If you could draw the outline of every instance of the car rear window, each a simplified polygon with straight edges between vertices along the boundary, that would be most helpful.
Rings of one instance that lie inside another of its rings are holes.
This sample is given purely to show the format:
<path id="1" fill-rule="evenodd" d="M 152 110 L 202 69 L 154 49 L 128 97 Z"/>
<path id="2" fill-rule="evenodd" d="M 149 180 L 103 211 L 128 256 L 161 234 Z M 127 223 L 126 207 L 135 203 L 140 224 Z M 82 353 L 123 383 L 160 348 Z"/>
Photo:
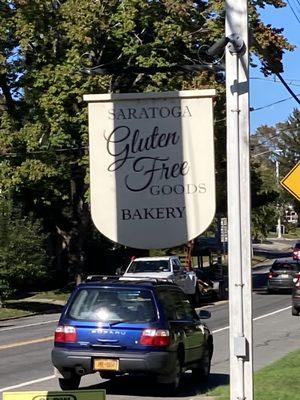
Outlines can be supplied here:
<path id="1" fill-rule="evenodd" d="M 80 320 L 87 320 L 103 322 L 126 322 L 133 323 L 154 321 L 158 318 L 151 290 L 133 288 L 135 289 L 124 289 L 109 287 L 101 288 L 83 288 L 79 290 L 69 309 L 67 314 L 69 318 Z"/>
<path id="2" fill-rule="evenodd" d="M 276 271 L 277 270 L 282 270 L 299 271 L 300 269 L 300 263 L 276 263 L 272 265 L 272 270 Z"/>
<path id="3" fill-rule="evenodd" d="M 127 272 L 131 273 L 148 272 L 166 272 L 170 271 L 170 267 L 169 262 L 168 260 L 158 260 L 152 261 L 154 260 L 150 261 L 133 261 L 130 266 Z"/>

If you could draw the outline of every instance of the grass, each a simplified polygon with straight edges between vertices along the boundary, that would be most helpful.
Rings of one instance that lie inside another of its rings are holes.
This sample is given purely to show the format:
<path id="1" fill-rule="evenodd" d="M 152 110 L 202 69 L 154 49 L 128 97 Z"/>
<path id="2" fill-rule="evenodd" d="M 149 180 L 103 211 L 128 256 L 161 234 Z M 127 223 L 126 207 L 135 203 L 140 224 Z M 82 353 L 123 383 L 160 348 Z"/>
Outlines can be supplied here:
<path id="1" fill-rule="evenodd" d="M 0 320 L 14 318 L 22 317 L 37 314 L 43 314 L 47 313 L 60 312 L 63 306 L 50 303 L 43 303 L 31 301 L 21 300 L 17 301 L 6 301 L 4 305 L 0 310 Z"/>
<path id="2" fill-rule="evenodd" d="M 300 227 L 296 227 L 292 229 L 290 229 L 288 233 L 284 233 L 282 236 L 283 238 L 292 239 L 299 239 L 300 237 Z M 270 232 L 268 236 L 271 238 L 277 238 L 277 233 L 273 232 Z"/>
<path id="3" fill-rule="evenodd" d="M 40 292 L 31 297 L 31 299 L 46 299 L 59 300 L 66 301 L 68 298 L 71 292 L 71 289 L 56 289 L 58 290 L 50 291 Z"/>
<path id="4" fill-rule="evenodd" d="M 5 301 L 3 306 L 0 310 L 0 320 L 12 318 L 16 318 L 31 315 L 45 313 L 60 312 L 62 308 L 62 302 L 66 302 L 71 292 L 71 287 L 66 289 L 59 289 L 55 290 L 36 293 L 29 296 L 10 299 Z M 56 301 L 59 301 L 59 304 L 56 304 Z"/>
<path id="5" fill-rule="evenodd" d="M 20 309 L 13 309 L 5 306 L 1 308 L 0 309 L 0 320 L 8 319 L 10 318 L 14 318 L 23 317 L 27 315 L 32 315 L 32 312 Z"/>
<path id="6" fill-rule="evenodd" d="M 254 400 L 294 400 L 299 398 L 300 385 L 299 378 L 300 354 L 300 349 L 295 352 L 290 353 L 278 361 L 256 372 L 254 378 Z M 215 396 L 219 400 L 229 400 L 229 385 L 221 386 L 206 394 L 210 396 Z"/>

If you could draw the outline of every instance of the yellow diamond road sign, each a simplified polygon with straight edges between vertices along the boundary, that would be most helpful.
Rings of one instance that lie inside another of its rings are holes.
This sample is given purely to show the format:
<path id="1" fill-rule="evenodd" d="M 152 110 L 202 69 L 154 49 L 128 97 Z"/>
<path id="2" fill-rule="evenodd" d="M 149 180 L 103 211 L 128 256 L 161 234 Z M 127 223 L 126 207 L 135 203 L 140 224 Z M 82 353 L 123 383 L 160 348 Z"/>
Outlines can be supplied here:
<path id="1" fill-rule="evenodd" d="M 291 171 L 282 179 L 280 183 L 286 189 L 295 197 L 300 201 L 300 160 Z"/>

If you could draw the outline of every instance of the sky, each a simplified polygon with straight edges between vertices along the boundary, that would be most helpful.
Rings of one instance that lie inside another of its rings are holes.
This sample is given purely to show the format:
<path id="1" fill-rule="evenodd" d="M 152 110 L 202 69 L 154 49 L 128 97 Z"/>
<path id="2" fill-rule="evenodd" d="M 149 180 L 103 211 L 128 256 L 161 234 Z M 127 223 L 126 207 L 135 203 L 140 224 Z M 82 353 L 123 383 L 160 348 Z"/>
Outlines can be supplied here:
<path id="1" fill-rule="evenodd" d="M 300 0 L 286 0 L 288 4 L 284 9 L 277 9 L 268 6 L 265 10 L 261 10 L 261 17 L 265 24 L 271 24 L 275 27 L 284 29 L 283 33 L 290 43 L 298 47 L 292 52 L 286 52 L 283 57 L 284 72 L 282 74 L 283 77 L 295 93 L 300 95 Z M 284 86 L 280 83 L 274 81 L 274 76 L 265 78 L 258 68 L 251 68 L 250 73 L 250 106 L 254 109 L 270 105 L 270 104 L 290 97 L 291 95 Z M 294 109 L 300 107 L 295 99 L 290 99 L 256 111 L 252 111 L 250 115 L 250 129 L 253 134 L 260 125 L 268 125 L 272 126 L 279 122 L 285 122 Z M 298 17 L 293 14 L 292 8 Z"/>

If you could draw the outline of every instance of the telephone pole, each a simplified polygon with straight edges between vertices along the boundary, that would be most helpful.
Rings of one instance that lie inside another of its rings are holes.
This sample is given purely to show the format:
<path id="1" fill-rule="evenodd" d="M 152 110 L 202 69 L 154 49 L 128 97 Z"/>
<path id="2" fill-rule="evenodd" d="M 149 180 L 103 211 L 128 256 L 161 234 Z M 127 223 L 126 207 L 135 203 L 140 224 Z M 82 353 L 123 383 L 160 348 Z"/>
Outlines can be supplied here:
<path id="1" fill-rule="evenodd" d="M 247 0 L 226 0 L 226 38 L 234 38 L 226 48 L 226 88 L 227 110 L 227 165 L 228 217 L 228 254 L 229 276 L 229 309 L 230 331 L 230 400 L 253 400 L 252 326 L 252 286 L 251 263 L 250 171 L 249 160 L 249 81 L 248 70 L 249 66 L 248 45 L 248 9 Z"/>

